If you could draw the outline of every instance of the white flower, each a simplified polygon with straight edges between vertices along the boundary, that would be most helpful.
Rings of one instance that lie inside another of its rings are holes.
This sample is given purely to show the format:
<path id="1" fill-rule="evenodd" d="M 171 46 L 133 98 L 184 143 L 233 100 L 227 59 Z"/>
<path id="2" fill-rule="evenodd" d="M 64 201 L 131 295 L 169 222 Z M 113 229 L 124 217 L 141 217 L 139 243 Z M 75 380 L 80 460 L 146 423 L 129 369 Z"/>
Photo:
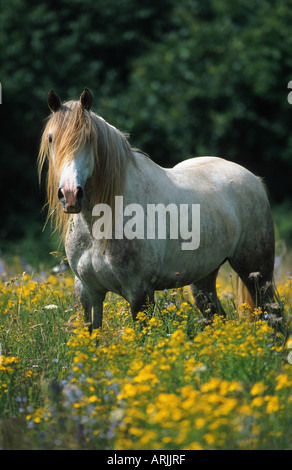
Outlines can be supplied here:
<path id="1" fill-rule="evenodd" d="M 57 309 L 58 307 L 58 306 L 54 304 L 50 304 L 46 306 L 45 305 L 44 309 L 52 310 L 53 309 Z"/>

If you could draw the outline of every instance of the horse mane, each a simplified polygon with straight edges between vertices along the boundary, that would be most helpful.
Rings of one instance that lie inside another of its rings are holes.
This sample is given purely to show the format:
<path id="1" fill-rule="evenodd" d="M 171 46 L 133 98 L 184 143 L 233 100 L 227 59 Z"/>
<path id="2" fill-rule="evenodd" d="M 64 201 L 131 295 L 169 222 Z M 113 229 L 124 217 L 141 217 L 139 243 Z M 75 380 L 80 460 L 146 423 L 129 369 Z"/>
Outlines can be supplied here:
<path id="1" fill-rule="evenodd" d="M 61 172 L 65 165 L 74 159 L 76 152 L 81 150 L 86 145 L 91 145 L 95 163 L 93 173 L 86 183 L 85 192 L 86 203 L 91 210 L 95 204 L 104 203 L 109 205 L 114 213 L 115 195 L 122 195 L 124 186 L 127 166 L 129 161 L 134 161 L 131 147 L 125 135 L 113 126 L 109 124 L 101 117 L 92 112 L 84 109 L 78 101 L 69 101 L 61 106 L 59 110 L 49 116 L 42 135 L 38 160 L 39 179 L 45 163 L 48 160 L 47 189 L 47 199 L 48 213 L 46 225 L 50 217 L 56 228 L 64 238 L 70 222 L 71 216 L 63 212 L 57 196 Z"/>

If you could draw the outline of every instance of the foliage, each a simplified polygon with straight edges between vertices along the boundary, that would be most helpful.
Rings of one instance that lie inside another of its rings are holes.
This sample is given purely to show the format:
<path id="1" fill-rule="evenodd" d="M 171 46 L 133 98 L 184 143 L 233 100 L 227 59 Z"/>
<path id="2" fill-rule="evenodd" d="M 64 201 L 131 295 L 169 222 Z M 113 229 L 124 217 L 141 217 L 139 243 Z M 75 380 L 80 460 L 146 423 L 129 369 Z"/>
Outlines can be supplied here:
<path id="1" fill-rule="evenodd" d="M 292 218 L 289 216 L 292 212 L 292 201 L 288 200 L 284 200 L 282 204 L 277 205 L 277 206 L 272 208 L 273 218 L 275 223 L 276 233 L 276 238 L 279 240 L 285 240 L 288 247 L 292 246 Z"/>
<path id="2" fill-rule="evenodd" d="M 90 335 L 84 323 L 82 314 L 74 303 L 72 292 L 72 277 L 67 274 L 51 275 L 44 281 L 34 279 L 24 274 L 1 284 L 1 315 L 0 330 L 2 351 L 0 370 L 0 446 L 5 449 L 110 449 L 114 450 L 153 449 L 173 450 L 218 449 L 291 449 L 292 386 L 291 343 L 260 319 L 258 309 L 253 312 L 243 304 L 238 312 L 234 310 L 230 279 L 222 277 L 218 288 L 228 316 L 227 321 L 216 315 L 213 323 L 206 325 L 192 303 L 189 288 L 157 293 L 157 304 L 152 316 L 141 312 L 135 326 L 132 322 L 128 303 L 113 294 L 108 294 L 105 304 L 104 328 Z M 291 279 L 279 281 L 279 292 L 285 304 L 285 319 L 289 320 L 292 310 Z"/>
<path id="3" fill-rule="evenodd" d="M 292 141 L 290 137 L 291 119 L 291 108 L 287 101 L 288 91 L 287 86 L 292 77 L 290 24 L 292 12 L 288 1 L 257 0 L 251 4 L 237 0 L 219 1 L 175 0 L 140 0 L 138 8 L 135 0 L 107 1 L 56 0 L 49 2 L 24 2 L 20 0 L 2 0 L 0 22 L 0 48 L 2 93 L 1 118 L 1 188 L 5 187 L 5 202 L 1 210 L 0 241 L 17 240 L 24 236 L 31 221 L 43 224 L 40 210 L 44 197 L 39 191 L 35 164 L 41 132 L 47 113 L 46 97 L 50 88 L 56 89 L 64 100 L 79 97 L 84 86 L 90 87 L 94 94 L 96 111 L 112 124 L 130 133 L 132 144 L 143 147 L 157 163 L 169 166 L 187 157 L 200 154 L 215 154 L 237 161 L 265 178 L 272 198 L 276 201 L 291 197 L 289 192 L 290 182 Z"/>
<path id="4" fill-rule="evenodd" d="M 215 2 L 209 1 L 203 3 L 186 1 L 175 4 L 172 16 L 173 26 L 149 52 L 136 59 L 130 79 L 130 91 L 132 98 L 130 129 L 134 128 L 154 156 L 158 154 L 161 160 L 178 161 L 183 156 L 194 155 L 219 154 L 243 163 L 270 179 L 278 165 L 282 166 L 292 161 L 289 145 L 290 112 L 286 91 L 291 71 L 291 36 L 288 30 L 292 12 L 286 2 L 279 2 L 275 5 L 268 1 L 253 2 L 253 7 L 240 1 Z M 155 131 L 156 139 L 150 138 Z M 273 179 L 272 191 L 276 189 Z"/>
<path id="5" fill-rule="evenodd" d="M 79 97 L 85 85 L 95 92 L 97 108 L 98 110 L 98 96 L 109 96 L 124 86 L 129 70 L 131 58 L 142 53 L 151 41 L 156 39 L 164 18 L 158 11 L 168 2 L 140 1 L 138 11 L 133 0 L 123 0 L 118 4 L 114 1 L 83 2 L 62 0 L 40 4 L 34 1 L 27 4 L 19 0 L 6 1 L 2 0 L 1 5 L 0 27 L 1 31 L 0 44 L 1 76 L 3 103 L 0 107 L 1 117 L 1 185 L 6 187 L 8 192 L 7 203 L 2 210 L 2 218 L 3 224 L 0 228 L 0 238 L 5 239 L 10 238 L 19 239 L 23 234 L 28 214 L 31 218 L 35 212 L 40 220 L 41 197 L 39 193 L 36 166 L 36 158 L 44 120 L 48 113 L 46 98 L 49 90 L 54 87 L 64 100 Z"/>

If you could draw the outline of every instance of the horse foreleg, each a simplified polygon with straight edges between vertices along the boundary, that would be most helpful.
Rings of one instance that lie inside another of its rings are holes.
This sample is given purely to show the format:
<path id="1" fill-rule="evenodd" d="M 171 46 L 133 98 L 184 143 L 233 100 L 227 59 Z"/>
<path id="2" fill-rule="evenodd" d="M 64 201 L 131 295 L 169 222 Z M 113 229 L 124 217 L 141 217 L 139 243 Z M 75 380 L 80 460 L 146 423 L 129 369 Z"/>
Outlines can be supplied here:
<path id="1" fill-rule="evenodd" d="M 103 304 L 105 293 L 94 294 L 92 297 L 87 290 L 82 282 L 76 276 L 75 281 L 75 294 L 77 298 L 80 302 L 82 306 L 84 311 L 85 321 L 88 326 L 90 333 L 93 329 L 97 329 L 102 327 L 103 308 Z"/>
<path id="2" fill-rule="evenodd" d="M 84 312 L 85 321 L 91 331 L 91 310 L 92 306 L 90 302 L 89 303 L 89 298 L 85 291 L 84 287 L 80 279 L 76 276 L 75 279 L 75 285 L 74 287 L 75 297 L 77 301 L 78 307 L 80 310 L 82 306 L 82 308 Z"/>
<path id="3" fill-rule="evenodd" d="M 103 301 L 105 299 L 101 299 L 103 300 L 99 300 L 93 307 L 92 310 L 92 330 L 97 329 L 102 327 L 103 309 Z"/>
<path id="4" fill-rule="evenodd" d="M 133 321 L 136 321 L 138 312 L 147 311 L 151 307 L 154 305 L 154 291 L 149 291 L 151 292 L 140 294 L 142 293 L 140 293 L 131 300 L 130 303 L 131 310 Z"/>

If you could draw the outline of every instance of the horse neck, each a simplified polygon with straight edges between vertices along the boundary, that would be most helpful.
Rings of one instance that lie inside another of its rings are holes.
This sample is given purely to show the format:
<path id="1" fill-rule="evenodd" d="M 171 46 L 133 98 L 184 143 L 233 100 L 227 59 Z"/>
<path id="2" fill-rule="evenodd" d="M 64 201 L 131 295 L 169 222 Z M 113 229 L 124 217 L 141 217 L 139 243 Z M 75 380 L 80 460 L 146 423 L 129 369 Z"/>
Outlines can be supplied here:
<path id="1" fill-rule="evenodd" d="M 119 173 L 113 171 L 114 177 L 112 180 L 108 180 L 101 178 L 96 167 L 92 175 L 88 180 L 85 187 L 85 196 L 82 207 L 81 215 L 85 221 L 87 226 L 91 228 L 93 220 L 92 219 L 92 213 L 93 207 L 97 204 L 106 204 L 110 206 L 113 214 L 114 214 L 114 204 L 116 195 L 123 196 L 127 179 L 127 175 L 130 167 L 134 167 L 135 165 L 133 154 L 130 154 L 128 159 L 125 158 L 123 163 L 119 162 L 121 170 Z M 100 192 L 96 191 L 96 188 L 101 187 L 102 184 L 108 184 L 110 188 L 106 188 Z M 103 170 L 101 170 L 101 174 L 104 175 Z M 104 158 L 108 158 L 106 154 Z M 109 199 L 106 198 L 110 195 Z"/>
<path id="2" fill-rule="evenodd" d="M 145 154 L 133 148 L 131 158 L 129 158 L 125 167 L 124 177 L 125 183 L 122 192 L 114 194 L 117 196 L 123 196 L 123 201 L 124 205 L 131 203 L 139 203 L 143 205 L 147 202 L 148 197 L 152 197 L 153 186 L 159 186 L 159 183 L 163 177 L 165 170 L 154 162 Z M 93 224 L 92 212 L 93 208 L 96 203 L 89 193 L 89 197 L 85 197 L 81 213 L 77 217 L 81 216 L 85 223 L 89 232 L 92 233 L 92 222 Z M 93 175 L 86 184 L 89 188 L 96 183 Z M 114 228 L 115 207 L 111 206 Z M 85 195 L 87 192 L 85 189 Z"/>
<path id="3" fill-rule="evenodd" d="M 156 164 L 148 155 L 138 150 L 134 149 L 133 152 L 133 157 L 132 161 L 128 163 L 127 172 L 126 185 L 124 194 L 126 198 L 128 194 L 132 202 L 139 202 L 132 199 L 136 197 L 146 202 L 148 198 L 152 196 L 152 192 L 157 190 L 160 186 L 165 174 L 165 169 Z"/>

